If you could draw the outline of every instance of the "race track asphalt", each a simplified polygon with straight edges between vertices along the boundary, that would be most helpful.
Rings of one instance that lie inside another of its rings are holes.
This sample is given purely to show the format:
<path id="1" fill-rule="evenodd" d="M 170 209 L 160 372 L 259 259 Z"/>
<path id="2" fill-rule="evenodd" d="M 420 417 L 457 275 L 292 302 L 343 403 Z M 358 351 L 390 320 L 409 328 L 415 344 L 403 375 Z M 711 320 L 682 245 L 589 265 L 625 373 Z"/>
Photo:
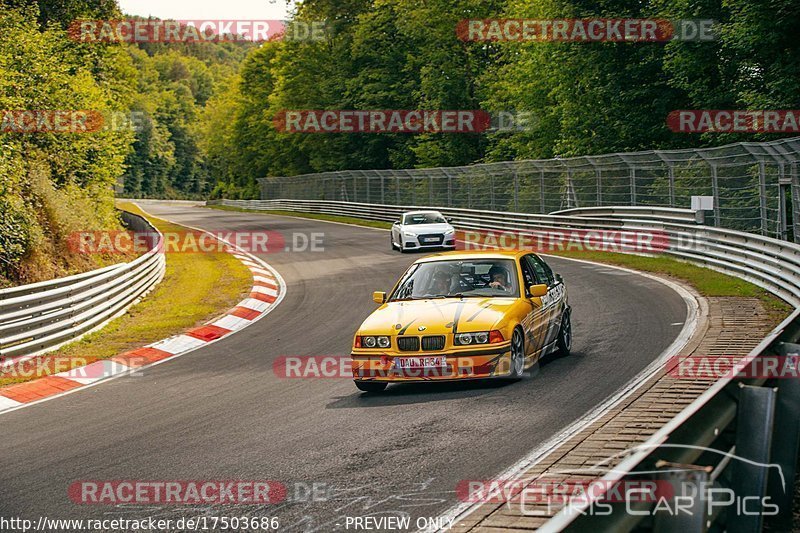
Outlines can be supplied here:
<path id="1" fill-rule="evenodd" d="M 174 204 L 145 203 L 147 211 L 180 223 L 212 230 L 239 231 L 268 230 L 280 232 L 289 240 L 293 234 L 324 233 L 324 252 L 278 252 L 261 256 L 283 275 L 289 288 L 285 300 L 270 315 L 240 333 L 135 376 L 121 379 L 0 416 L 0 517 L 121 518 L 220 516 L 277 516 L 281 531 L 345 531 L 346 516 L 402 516 L 435 517 L 457 503 L 455 489 L 460 480 L 490 479 L 602 402 L 653 361 L 674 341 L 686 319 L 687 307 L 678 293 L 652 279 L 600 266 L 549 258 L 550 265 L 566 279 L 573 307 L 574 355 L 544 364 L 537 376 L 514 384 L 486 383 L 433 384 L 392 386 L 381 396 L 361 394 L 348 379 L 284 380 L 273 375 L 273 361 L 282 355 L 348 355 L 354 330 L 375 307 L 370 295 L 375 290 L 389 290 L 404 269 L 419 256 L 390 252 L 388 232 L 303 219 L 221 211 Z M 274 506 L 174 507 L 75 505 L 67 495 L 69 484 L 81 480 L 278 480 L 287 486 L 289 501 Z M 308 502 L 306 487 L 316 484 L 317 497 Z"/>

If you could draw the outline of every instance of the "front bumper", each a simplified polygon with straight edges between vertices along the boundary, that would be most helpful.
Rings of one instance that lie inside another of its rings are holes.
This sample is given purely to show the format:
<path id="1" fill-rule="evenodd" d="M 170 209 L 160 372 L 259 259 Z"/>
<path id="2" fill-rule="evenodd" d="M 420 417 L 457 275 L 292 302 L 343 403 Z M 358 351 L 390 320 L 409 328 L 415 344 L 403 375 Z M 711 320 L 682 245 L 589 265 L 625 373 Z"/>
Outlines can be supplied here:
<path id="1" fill-rule="evenodd" d="M 509 341 L 498 345 L 488 346 L 484 349 L 476 348 L 435 352 L 371 353 L 361 350 L 351 354 L 352 361 L 353 379 L 359 381 L 373 381 L 394 383 L 398 382 L 451 381 L 507 377 L 510 373 L 511 350 Z M 409 357 L 446 357 L 446 367 L 432 367 L 416 369 L 396 369 L 394 363 L 395 358 L 408 358 Z"/>
<path id="2" fill-rule="evenodd" d="M 402 236 L 403 248 L 409 250 L 442 249 L 440 248 L 455 249 L 455 235 L 444 235 L 441 239 L 431 243 L 425 242 L 421 239 L 423 236 L 410 237 L 406 236 Z"/>

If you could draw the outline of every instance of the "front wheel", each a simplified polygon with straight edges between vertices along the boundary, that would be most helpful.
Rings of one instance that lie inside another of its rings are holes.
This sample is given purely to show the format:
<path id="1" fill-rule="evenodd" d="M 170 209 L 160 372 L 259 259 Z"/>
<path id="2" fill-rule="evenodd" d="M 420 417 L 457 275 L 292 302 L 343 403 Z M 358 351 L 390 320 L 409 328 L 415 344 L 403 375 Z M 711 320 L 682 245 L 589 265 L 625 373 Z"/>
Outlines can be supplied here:
<path id="1" fill-rule="evenodd" d="M 564 311 L 564 315 L 562 319 L 562 322 L 557 341 L 558 356 L 566 356 L 570 355 L 572 344 L 571 312 L 569 308 Z"/>
<path id="2" fill-rule="evenodd" d="M 384 382 L 375 382 L 355 381 L 354 383 L 358 389 L 364 392 L 369 392 L 376 393 L 383 392 L 386 388 L 388 384 Z"/>
<path id="3" fill-rule="evenodd" d="M 510 369 L 509 379 L 514 380 L 518 380 L 522 378 L 524 373 L 525 360 L 524 337 L 520 329 L 515 329 L 512 335 Z"/>

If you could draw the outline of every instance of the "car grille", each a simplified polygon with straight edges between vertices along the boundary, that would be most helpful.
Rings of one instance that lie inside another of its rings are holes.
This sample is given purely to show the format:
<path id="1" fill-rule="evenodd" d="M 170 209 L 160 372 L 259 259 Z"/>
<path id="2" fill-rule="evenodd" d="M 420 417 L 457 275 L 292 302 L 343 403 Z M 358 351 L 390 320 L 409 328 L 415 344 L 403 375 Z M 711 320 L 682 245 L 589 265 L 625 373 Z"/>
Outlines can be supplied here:
<path id="1" fill-rule="evenodd" d="M 425 336 L 422 340 L 422 347 L 423 351 L 436 351 L 443 350 L 445 345 L 445 336 Z"/>
<path id="2" fill-rule="evenodd" d="M 418 239 L 421 245 L 441 245 L 444 241 L 444 236 L 441 234 L 427 234 L 423 235 L 419 235 Z"/>
<path id="3" fill-rule="evenodd" d="M 418 337 L 407 336 L 409 337 L 398 337 L 398 347 L 400 351 L 419 351 L 420 345 L 420 341 Z"/>

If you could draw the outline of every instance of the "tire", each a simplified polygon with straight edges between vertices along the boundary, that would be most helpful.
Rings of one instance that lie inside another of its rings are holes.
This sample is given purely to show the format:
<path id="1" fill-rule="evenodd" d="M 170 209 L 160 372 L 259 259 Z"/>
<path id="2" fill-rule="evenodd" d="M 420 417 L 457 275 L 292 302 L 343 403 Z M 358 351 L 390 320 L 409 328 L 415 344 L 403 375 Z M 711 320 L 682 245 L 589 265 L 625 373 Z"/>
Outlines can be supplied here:
<path id="1" fill-rule="evenodd" d="M 387 388 L 388 384 L 384 382 L 376 382 L 358 381 L 354 382 L 358 389 L 364 392 L 376 393 L 383 392 Z"/>
<path id="2" fill-rule="evenodd" d="M 510 369 L 509 380 L 517 381 L 523 378 L 525 367 L 525 343 L 524 336 L 520 328 L 516 328 L 512 335 L 511 350 Z"/>
<path id="3" fill-rule="evenodd" d="M 569 356 L 571 352 L 572 344 L 571 310 L 570 308 L 565 309 L 557 340 L 557 354 L 560 356 Z"/>

